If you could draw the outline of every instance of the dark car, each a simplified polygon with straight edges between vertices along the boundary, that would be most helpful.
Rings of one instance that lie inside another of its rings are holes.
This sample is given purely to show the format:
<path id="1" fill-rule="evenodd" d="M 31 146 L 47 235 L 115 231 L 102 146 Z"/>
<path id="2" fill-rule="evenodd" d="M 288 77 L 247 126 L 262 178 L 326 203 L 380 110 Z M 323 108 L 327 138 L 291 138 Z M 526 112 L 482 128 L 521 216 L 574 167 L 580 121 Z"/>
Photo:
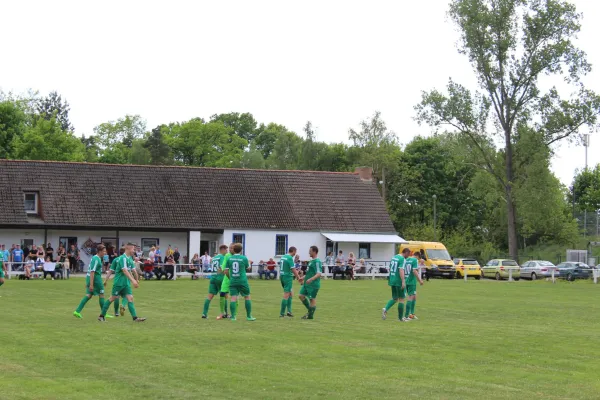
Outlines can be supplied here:
<path id="1" fill-rule="evenodd" d="M 592 275 L 591 268 L 587 264 L 579 262 L 564 262 L 557 265 L 559 273 L 559 278 L 563 278 L 568 281 L 572 281 L 576 279 L 589 279 Z"/>

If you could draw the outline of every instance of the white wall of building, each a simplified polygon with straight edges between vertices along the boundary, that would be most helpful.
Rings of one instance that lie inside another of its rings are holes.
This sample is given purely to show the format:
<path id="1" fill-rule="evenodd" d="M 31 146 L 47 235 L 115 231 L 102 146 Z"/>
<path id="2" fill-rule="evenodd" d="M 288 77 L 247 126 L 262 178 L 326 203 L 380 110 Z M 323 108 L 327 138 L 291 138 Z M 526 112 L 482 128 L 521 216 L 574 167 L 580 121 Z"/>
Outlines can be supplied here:
<path id="1" fill-rule="evenodd" d="M 33 239 L 33 244 L 38 245 L 43 244 L 44 238 L 44 229 L 29 229 L 25 230 L 19 229 L 2 229 L 0 232 L 0 244 L 4 244 L 6 247 L 6 249 L 10 249 L 13 244 L 21 244 L 21 239 Z"/>
<path id="2" fill-rule="evenodd" d="M 183 263 L 183 257 L 187 256 L 188 248 L 187 238 L 189 233 L 185 232 L 152 232 L 130 231 L 121 231 L 119 237 L 121 244 L 129 242 L 139 245 L 142 243 L 142 238 L 155 238 L 159 239 L 159 245 L 163 258 L 169 245 L 173 248 L 178 247 L 181 257 L 180 263 Z"/>
<path id="3" fill-rule="evenodd" d="M 371 255 L 370 259 L 366 259 L 366 261 L 390 261 L 394 255 L 395 251 L 395 244 L 379 243 L 371 243 Z M 342 249 L 343 254 L 346 259 L 348 258 L 350 252 L 353 252 L 357 260 L 359 256 L 359 243 L 338 243 L 338 251 Z"/>

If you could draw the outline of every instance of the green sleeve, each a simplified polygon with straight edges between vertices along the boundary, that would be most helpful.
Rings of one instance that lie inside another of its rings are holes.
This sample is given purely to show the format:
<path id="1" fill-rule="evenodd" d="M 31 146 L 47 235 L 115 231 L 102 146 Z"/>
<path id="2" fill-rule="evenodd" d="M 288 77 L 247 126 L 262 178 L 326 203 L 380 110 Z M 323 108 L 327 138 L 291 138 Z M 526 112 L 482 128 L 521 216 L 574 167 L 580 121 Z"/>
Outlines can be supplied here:
<path id="1" fill-rule="evenodd" d="M 227 264 L 231 255 L 230 253 L 227 253 L 223 258 L 221 265 L 221 269 L 224 270 L 227 268 L 228 268 Z"/>

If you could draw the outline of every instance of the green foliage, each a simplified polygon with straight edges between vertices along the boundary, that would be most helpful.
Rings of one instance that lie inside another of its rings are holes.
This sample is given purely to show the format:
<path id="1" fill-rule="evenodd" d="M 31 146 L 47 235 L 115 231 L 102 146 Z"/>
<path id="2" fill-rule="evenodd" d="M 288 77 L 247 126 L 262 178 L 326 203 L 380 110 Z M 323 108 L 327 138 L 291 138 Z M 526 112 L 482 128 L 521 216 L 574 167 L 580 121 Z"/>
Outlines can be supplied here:
<path id="1" fill-rule="evenodd" d="M 65 100 L 55 91 L 48 94 L 48 96 L 36 99 L 35 104 L 35 111 L 38 116 L 47 120 L 54 118 L 58 121 L 63 131 L 74 132 L 74 128 L 69 119 L 69 114 L 70 108 L 69 103 Z"/>
<path id="2" fill-rule="evenodd" d="M 22 137 L 16 137 L 13 144 L 14 148 L 12 157 L 17 159 L 34 160 L 78 161 L 84 161 L 86 155 L 84 146 L 80 139 L 74 136 L 72 133 L 63 131 L 59 122 L 55 119 L 46 120 L 41 118 L 36 120 L 31 128 L 28 128 Z"/>
<path id="3" fill-rule="evenodd" d="M 166 142 L 162 131 L 164 127 L 158 126 L 154 128 L 143 146 L 148 151 L 144 153 L 140 150 L 136 152 L 136 158 L 140 158 L 143 164 L 149 160 L 152 165 L 165 165 L 170 164 L 172 158 L 170 156 L 170 148 Z"/>
<path id="4" fill-rule="evenodd" d="M 18 138 L 22 137 L 26 129 L 27 123 L 27 117 L 25 113 L 22 109 L 16 102 L 6 100 L 1 102 L 0 103 L 0 158 L 5 158 L 10 157 L 13 152 L 13 141 Z"/>
<path id="5" fill-rule="evenodd" d="M 252 141 L 257 136 L 257 123 L 252 114 L 248 113 L 241 113 L 233 112 L 233 113 L 213 115 L 210 120 L 210 122 L 220 122 L 225 126 L 231 129 L 234 134 L 248 142 Z M 242 141 L 237 141 L 236 144 L 242 144 Z"/>

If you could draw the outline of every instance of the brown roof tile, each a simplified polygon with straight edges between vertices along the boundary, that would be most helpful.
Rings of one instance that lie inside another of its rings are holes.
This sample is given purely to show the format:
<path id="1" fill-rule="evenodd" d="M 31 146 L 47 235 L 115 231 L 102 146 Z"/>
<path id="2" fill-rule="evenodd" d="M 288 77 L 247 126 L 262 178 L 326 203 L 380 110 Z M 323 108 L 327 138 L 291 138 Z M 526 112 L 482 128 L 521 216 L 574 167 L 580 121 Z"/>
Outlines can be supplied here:
<path id="1" fill-rule="evenodd" d="M 384 203 L 374 183 L 361 181 L 357 174 L 301 171 L 254 170 L 116 165 L 81 163 L 0 160 L 0 225 L 27 225 L 28 221 L 23 205 L 23 191 L 39 191 L 42 208 L 42 217 L 46 225 L 93 226 L 151 228 L 225 229 L 230 228 L 261 229 L 279 229 L 366 232 L 395 232 Z"/>

